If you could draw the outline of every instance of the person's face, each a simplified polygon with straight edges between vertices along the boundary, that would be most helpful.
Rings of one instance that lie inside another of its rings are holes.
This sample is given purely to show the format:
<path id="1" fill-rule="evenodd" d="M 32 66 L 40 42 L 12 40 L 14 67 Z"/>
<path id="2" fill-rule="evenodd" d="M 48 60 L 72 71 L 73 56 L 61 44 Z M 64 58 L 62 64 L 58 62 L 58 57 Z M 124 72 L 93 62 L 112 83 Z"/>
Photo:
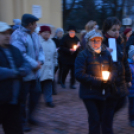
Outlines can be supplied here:
<path id="1" fill-rule="evenodd" d="M 51 34 L 50 33 L 49 31 L 45 31 L 41 33 L 41 35 L 45 40 L 49 39 Z"/>
<path id="2" fill-rule="evenodd" d="M 38 23 L 34 22 L 29 24 L 29 29 L 32 31 L 30 32 L 34 32 L 37 26 L 37 24 Z"/>
<path id="3" fill-rule="evenodd" d="M 102 39 L 100 37 L 96 37 L 89 40 L 89 45 L 95 50 L 100 48 L 101 47 Z"/>
<path id="4" fill-rule="evenodd" d="M 60 32 L 57 33 L 57 36 L 58 38 L 62 38 L 63 34 L 64 33 L 60 31 Z"/>
<path id="5" fill-rule="evenodd" d="M 10 42 L 11 30 L 8 30 L 4 32 L 0 32 L 0 45 L 3 45 L 1 46 L 5 45 L 5 46 L 10 44 Z"/>
<path id="6" fill-rule="evenodd" d="M 76 37 L 75 36 L 75 31 L 74 30 L 70 30 L 69 32 L 69 36 L 72 38 Z"/>
<path id="7" fill-rule="evenodd" d="M 120 25 L 113 25 L 109 31 L 107 31 L 108 35 L 109 35 L 114 38 L 118 38 L 119 36 Z"/>

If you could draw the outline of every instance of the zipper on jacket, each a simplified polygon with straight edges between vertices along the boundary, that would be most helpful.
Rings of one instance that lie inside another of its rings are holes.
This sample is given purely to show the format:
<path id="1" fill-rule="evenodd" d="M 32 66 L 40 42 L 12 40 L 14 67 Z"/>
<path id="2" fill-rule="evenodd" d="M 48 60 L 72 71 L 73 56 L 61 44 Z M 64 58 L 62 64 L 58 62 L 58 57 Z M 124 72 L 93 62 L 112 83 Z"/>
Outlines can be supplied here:
<path id="1" fill-rule="evenodd" d="M 102 73 L 102 69 L 103 65 L 101 60 L 100 58 L 100 69 Z M 102 95 L 105 95 L 105 89 L 102 90 Z M 100 53 L 100 57 L 101 59 L 101 54 Z M 102 74 L 101 75 L 102 77 Z"/>
<path id="2" fill-rule="evenodd" d="M 101 57 L 101 53 L 100 55 L 100 70 L 102 73 L 102 64 Z M 101 75 L 102 75 L 102 74 L 101 73 Z"/>

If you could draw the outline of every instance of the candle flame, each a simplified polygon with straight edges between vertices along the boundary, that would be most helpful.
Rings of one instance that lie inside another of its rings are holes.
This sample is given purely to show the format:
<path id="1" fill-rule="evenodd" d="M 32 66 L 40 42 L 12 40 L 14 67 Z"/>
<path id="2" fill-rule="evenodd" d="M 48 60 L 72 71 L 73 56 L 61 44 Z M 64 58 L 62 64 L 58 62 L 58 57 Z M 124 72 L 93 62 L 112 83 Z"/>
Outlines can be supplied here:
<path id="1" fill-rule="evenodd" d="M 102 71 L 102 77 L 104 81 L 107 81 L 109 77 L 110 73 L 109 71 Z"/>
<path id="2" fill-rule="evenodd" d="M 75 51 L 77 49 L 77 45 L 74 45 L 73 48 Z"/>

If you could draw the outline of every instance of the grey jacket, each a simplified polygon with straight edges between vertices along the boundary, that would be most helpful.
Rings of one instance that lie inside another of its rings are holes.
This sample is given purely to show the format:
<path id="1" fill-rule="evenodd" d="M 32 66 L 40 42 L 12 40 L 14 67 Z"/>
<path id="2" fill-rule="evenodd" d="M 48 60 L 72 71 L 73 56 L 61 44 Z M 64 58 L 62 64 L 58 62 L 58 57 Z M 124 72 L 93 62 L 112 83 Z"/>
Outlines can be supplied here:
<path id="1" fill-rule="evenodd" d="M 43 49 L 39 42 L 39 38 L 38 33 L 37 35 L 34 31 L 34 33 L 30 34 L 30 30 L 29 30 L 22 26 L 20 26 L 20 28 L 13 32 L 12 36 L 11 37 L 11 44 L 19 49 L 23 54 L 23 55 L 30 64 L 32 69 L 34 70 L 38 65 L 38 61 L 42 62 L 43 64 L 45 60 L 45 58 L 44 54 Z M 29 81 L 34 80 L 39 77 L 39 75 L 38 71 L 34 72 L 33 70 L 29 75 L 24 78 L 25 81 Z"/>

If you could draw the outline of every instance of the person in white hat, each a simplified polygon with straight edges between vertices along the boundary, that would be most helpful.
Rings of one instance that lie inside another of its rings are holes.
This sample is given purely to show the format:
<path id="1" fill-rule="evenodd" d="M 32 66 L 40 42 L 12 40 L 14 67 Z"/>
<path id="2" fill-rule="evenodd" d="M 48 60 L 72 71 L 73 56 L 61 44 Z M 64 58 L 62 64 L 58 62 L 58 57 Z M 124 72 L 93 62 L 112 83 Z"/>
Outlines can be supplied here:
<path id="1" fill-rule="evenodd" d="M 0 22 L 0 66 L 0 123 L 1 123 L 4 130 L 5 134 L 23 134 L 23 132 L 20 117 L 20 101 L 22 96 L 23 98 L 23 93 L 21 88 L 22 86 L 22 77 L 26 76 L 31 69 L 30 65 L 23 57 L 20 51 L 15 47 L 10 44 L 11 28 L 8 24 L 4 22 Z"/>
<path id="2" fill-rule="evenodd" d="M 89 119 L 88 117 L 89 125 L 89 134 L 100 134 L 101 132 L 102 124 L 101 124 L 103 117 L 105 109 L 105 105 L 106 101 L 105 101 L 110 91 L 110 90 L 112 83 L 112 79 L 113 79 L 112 75 L 110 75 L 108 79 L 106 80 L 103 79 L 102 74 L 103 71 L 107 71 L 111 73 L 109 74 L 112 74 L 113 70 L 112 65 L 112 61 L 110 53 L 107 51 L 106 47 L 102 45 L 103 36 L 102 35 L 100 31 L 96 30 L 91 30 L 93 31 L 88 32 L 85 37 L 87 40 L 87 48 L 81 52 L 80 52 L 75 61 L 75 75 L 76 79 L 80 82 L 80 91 L 79 93 L 80 97 L 83 101 L 88 113 Z M 103 134 L 103 129 L 102 132 Z"/>

